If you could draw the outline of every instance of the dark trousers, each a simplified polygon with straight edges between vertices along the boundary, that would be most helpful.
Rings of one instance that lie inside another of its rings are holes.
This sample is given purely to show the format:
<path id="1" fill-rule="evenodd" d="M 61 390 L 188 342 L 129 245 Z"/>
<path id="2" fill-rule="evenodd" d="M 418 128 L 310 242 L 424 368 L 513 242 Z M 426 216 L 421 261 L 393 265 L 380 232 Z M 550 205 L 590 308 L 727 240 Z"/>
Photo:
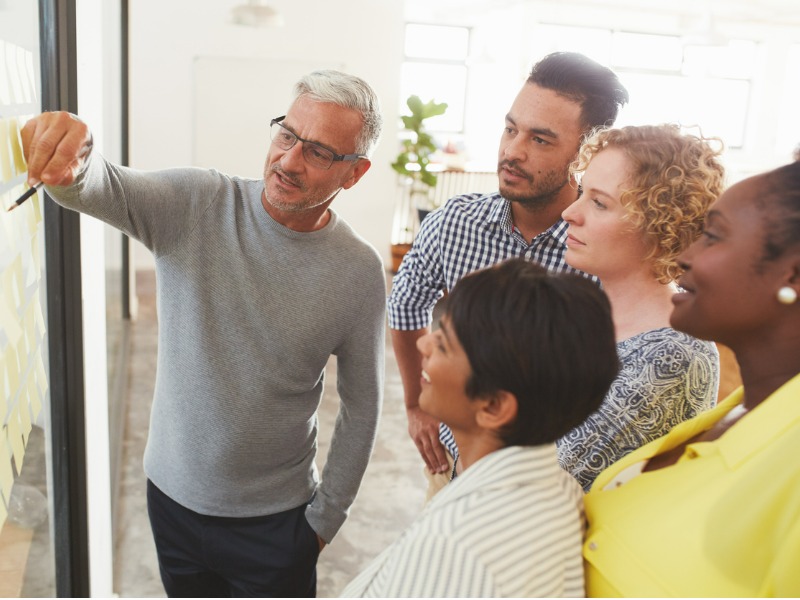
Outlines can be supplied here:
<path id="1" fill-rule="evenodd" d="M 147 489 L 148 511 L 155 541 L 162 581 L 169 597 L 314 597 L 316 593 L 316 564 L 319 552 L 317 535 L 305 519 L 305 505 L 273 515 L 249 518 L 230 518 L 201 515 L 184 507 L 171 499 L 148 480 Z"/>

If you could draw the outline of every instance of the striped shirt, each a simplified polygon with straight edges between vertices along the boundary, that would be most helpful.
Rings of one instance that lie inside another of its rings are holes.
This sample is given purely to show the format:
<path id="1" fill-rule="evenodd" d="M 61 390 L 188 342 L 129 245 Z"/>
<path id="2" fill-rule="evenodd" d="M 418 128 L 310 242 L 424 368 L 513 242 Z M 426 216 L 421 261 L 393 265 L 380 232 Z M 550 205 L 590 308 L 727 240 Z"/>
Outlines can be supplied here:
<path id="1" fill-rule="evenodd" d="M 581 549 L 584 526 L 581 488 L 573 478 L 559 467 L 554 443 L 535 447 L 512 446 L 489 454 L 464 471 L 462 475 L 435 496 L 408 529 L 344 589 L 342 596 L 352 597 L 583 597 L 584 589 Z"/>
<path id="2" fill-rule="evenodd" d="M 552 272 L 578 272 L 564 262 L 568 224 L 560 219 L 552 226 L 528 242 L 513 225 L 511 203 L 496 192 L 491 194 L 468 194 L 451 198 L 442 208 L 431 213 L 425 219 L 411 249 L 405 256 L 400 269 L 394 280 L 388 303 L 389 327 L 398 330 L 413 330 L 425 328 L 431 324 L 433 309 L 437 301 L 466 274 L 513 257 L 522 257 L 540 264 Z"/>

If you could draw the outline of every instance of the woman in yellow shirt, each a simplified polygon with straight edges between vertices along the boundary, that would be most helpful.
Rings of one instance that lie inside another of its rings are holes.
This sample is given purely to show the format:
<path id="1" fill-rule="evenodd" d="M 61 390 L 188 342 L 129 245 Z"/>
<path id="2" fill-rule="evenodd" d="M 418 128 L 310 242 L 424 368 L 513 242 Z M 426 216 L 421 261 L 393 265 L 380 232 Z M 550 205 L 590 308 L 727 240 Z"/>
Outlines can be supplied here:
<path id="1" fill-rule="evenodd" d="M 800 301 L 800 161 L 735 184 L 713 205 L 706 220 L 703 236 L 679 258 L 684 272 L 679 282 L 683 291 L 673 297 L 672 326 L 700 338 L 722 342 L 735 351 L 744 384 L 717 407 L 675 427 L 670 433 L 625 457 L 600 474 L 585 499 L 589 528 L 584 546 L 588 596 L 718 596 L 800 596 Z"/>

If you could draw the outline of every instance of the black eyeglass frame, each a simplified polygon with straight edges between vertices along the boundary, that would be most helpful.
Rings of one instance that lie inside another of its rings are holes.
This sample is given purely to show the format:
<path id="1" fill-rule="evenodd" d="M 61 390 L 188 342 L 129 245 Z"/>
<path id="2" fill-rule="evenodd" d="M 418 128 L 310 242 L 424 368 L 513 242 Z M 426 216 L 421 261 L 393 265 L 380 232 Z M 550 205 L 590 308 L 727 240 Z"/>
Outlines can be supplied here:
<path id="1" fill-rule="evenodd" d="M 270 120 L 270 131 L 273 125 L 277 125 L 292 135 L 296 139 L 289 147 L 284 149 L 287 151 L 296 145 L 297 141 L 323 149 L 327 152 L 330 152 L 333 156 L 331 164 L 324 168 L 327 170 L 332 166 L 333 162 L 352 161 L 359 159 L 368 159 L 368 156 L 361 154 L 338 154 L 332 150 L 316 142 L 304 139 L 299 136 L 281 123 L 286 117 L 286 115 Z M 271 136 L 271 142 L 275 142 Z M 303 154 L 305 159 L 305 151 Z"/>

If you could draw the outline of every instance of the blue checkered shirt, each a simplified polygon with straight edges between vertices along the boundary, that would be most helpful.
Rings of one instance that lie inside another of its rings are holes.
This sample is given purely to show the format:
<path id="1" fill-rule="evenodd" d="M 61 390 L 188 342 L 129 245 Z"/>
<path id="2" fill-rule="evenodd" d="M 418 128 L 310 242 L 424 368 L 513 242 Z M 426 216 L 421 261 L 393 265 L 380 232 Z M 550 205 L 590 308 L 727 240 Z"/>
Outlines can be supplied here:
<path id="1" fill-rule="evenodd" d="M 490 194 L 468 194 L 451 198 L 442 208 L 431 213 L 425 218 L 412 247 L 406 255 L 394 280 L 388 303 L 389 328 L 398 330 L 413 330 L 425 328 L 431 324 L 433 309 L 437 301 L 466 274 L 513 257 L 522 257 L 540 264 L 552 272 L 578 272 L 567 264 L 564 259 L 568 225 L 562 219 L 538 235 L 529 243 L 513 225 L 510 202 L 497 192 Z"/>
<path id="2" fill-rule="evenodd" d="M 513 225 L 510 202 L 497 192 L 489 194 L 467 194 L 452 198 L 441 208 L 429 214 L 424 220 L 410 250 L 406 255 L 394 280 L 388 303 L 389 328 L 400 330 L 417 330 L 431 325 L 435 303 L 466 274 L 513 257 L 522 257 L 538 263 L 552 272 L 571 272 L 589 276 L 571 267 L 564 261 L 568 224 L 560 219 L 551 227 L 538 235 L 529 243 Z M 457 458 L 457 449 L 449 429 L 442 424 L 439 437 L 453 456 Z"/>

